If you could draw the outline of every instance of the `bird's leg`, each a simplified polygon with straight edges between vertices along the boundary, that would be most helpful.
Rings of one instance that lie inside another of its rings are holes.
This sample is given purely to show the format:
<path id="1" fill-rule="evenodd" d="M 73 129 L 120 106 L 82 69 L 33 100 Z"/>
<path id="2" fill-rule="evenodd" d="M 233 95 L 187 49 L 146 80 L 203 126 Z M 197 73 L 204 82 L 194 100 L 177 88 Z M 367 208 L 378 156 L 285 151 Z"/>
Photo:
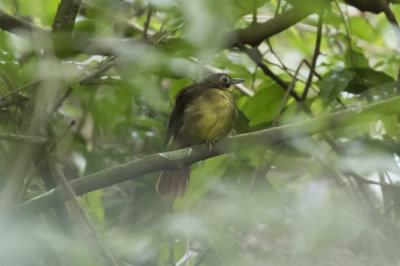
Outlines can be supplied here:
<path id="1" fill-rule="evenodd" d="M 213 140 L 207 140 L 206 142 L 209 146 L 209 151 L 211 151 L 212 147 L 217 143 Z"/>

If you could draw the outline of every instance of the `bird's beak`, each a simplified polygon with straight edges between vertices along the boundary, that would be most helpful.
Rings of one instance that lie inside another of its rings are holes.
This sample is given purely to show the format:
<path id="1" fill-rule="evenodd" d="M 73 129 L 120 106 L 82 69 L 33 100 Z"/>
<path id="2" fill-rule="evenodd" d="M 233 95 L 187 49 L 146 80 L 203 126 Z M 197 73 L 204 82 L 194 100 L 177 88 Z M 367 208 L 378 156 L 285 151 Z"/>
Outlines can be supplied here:
<path id="1" fill-rule="evenodd" d="M 241 83 L 245 81 L 244 79 L 238 78 L 234 78 L 236 79 L 232 79 L 232 85 L 236 85 Z"/>

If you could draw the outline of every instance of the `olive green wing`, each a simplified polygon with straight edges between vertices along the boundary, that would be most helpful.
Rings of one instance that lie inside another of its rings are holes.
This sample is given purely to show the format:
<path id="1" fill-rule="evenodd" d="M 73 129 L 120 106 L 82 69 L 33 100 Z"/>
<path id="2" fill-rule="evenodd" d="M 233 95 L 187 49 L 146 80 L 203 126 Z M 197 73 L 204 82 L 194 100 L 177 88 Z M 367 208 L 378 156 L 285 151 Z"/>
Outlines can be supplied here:
<path id="1" fill-rule="evenodd" d="M 204 91 L 204 88 L 199 84 L 194 84 L 184 88 L 176 95 L 174 108 L 170 117 L 166 136 L 163 145 L 166 145 L 170 139 L 172 137 L 179 131 L 182 126 L 183 122 L 184 111 L 188 105 Z"/>

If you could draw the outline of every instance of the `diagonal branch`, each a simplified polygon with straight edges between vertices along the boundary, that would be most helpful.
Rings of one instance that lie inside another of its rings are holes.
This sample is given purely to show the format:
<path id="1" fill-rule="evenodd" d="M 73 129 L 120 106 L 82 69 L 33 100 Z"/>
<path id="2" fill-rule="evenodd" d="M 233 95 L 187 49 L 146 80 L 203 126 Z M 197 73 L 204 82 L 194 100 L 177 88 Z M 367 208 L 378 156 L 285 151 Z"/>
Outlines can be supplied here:
<path id="1" fill-rule="evenodd" d="M 163 170 L 175 170 L 202 160 L 224 154 L 266 147 L 294 139 L 326 132 L 328 130 L 337 129 L 377 120 L 389 115 L 400 114 L 400 96 L 373 104 L 365 105 L 363 108 L 355 110 L 349 109 L 301 122 L 249 133 L 227 138 L 217 143 L 211 151 L 209 151 L 209 146 L 205 144 L 169 152 L 152 154 L 142 158 L 113 167 L 105 169 L 99 172 L 74 180 L 70 184 L 76 195 L 80 195 L 138 177 L 142 175 Z M 60 201 L 65 201 L 70 198 L 60 186 L 37 197 L 16 206 L 13 213 L 14 217 L 21 218 L 37 214 L 49 208 Z"/>

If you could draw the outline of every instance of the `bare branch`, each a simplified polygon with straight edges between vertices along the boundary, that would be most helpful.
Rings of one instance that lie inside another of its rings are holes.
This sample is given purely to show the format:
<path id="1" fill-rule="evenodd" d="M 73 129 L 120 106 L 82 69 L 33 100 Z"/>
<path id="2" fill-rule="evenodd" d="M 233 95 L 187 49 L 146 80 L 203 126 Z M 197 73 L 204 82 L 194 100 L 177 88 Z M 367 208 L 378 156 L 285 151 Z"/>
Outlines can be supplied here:
<path id="1" fill-rule="evenodd" d="M 321 10 L 319 14 L 318 25 L 317 35 L 315 47 L 313 56 L 310 68 L 310 72 L 303 92 L 301 99 L 304 102 L 307 96 L 309 89 L 311 85 L 312 79 L 315 72 L 316 65 L 318 57 L 320 53 L 320 49 L 322 34 L 322 29 L 324 13 L 325 9 Z"/>

